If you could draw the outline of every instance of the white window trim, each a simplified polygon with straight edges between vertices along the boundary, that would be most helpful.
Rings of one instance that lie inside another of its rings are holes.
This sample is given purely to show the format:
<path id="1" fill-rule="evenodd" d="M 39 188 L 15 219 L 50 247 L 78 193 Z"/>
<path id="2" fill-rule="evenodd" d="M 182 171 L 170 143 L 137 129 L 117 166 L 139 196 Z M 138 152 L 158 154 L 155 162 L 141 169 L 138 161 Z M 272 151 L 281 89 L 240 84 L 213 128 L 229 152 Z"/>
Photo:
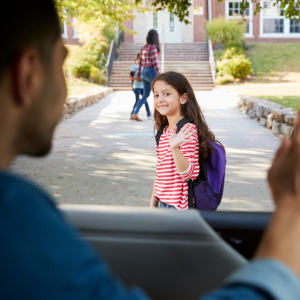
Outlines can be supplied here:
<path id="1" fill-rule="evenodd" d="M 249 1 L 249 18 L 244 17 L 246 18 L 244 19 L 249 19 L 249 33 L 246 33 L 243 35 L 247 38 L 254 38 L 253 31 L 253 5 L 252 1 Z M 229 14 L 229 2 L 243 2 L 240 0 L 230 0 L 226 1 L 225 9 L 226 19 L 237 19 L 242 17 L 230 17 Z"/>
<path id="2" fill-rule="evenodd" d="M 63 23 L 64 31 L 64 32 L 61 36 L 63 37 L 61 38 L 68 39 L 67 28 L 67 23 L 65 20 Z"/>
<path id="3" fill-rule="evenodd" d="M 260 13 L 260 33 L 259 38 L 294 38 L 299 39 L 300 37 L 300 33 L 290 33 L 290 20 L 286 18 L 283 16 L 276 17 L 270 16 L 266 16 L 268 17 L 263 16 L 263 8 L 262 9 Z M 263 33 L 263 20 L 268 18 L 271 19 L 277 18 L 279 19 L 283 19 L 284 21 L 284 32 L 282 33 Z M 269 1 L 261 1 L 261 3 L 260 3 L 262 7 L 264 2 L 271 2 Z"/>
<path id="4" fill-rule="evenodd" d="M 76 26 L 74 27 L 73 28 L 73 33 L 74 31 L 73 35 L 73 39 L 79 39 L 80 37 L 78 34 L 77 30 L 77 26 Z"/>

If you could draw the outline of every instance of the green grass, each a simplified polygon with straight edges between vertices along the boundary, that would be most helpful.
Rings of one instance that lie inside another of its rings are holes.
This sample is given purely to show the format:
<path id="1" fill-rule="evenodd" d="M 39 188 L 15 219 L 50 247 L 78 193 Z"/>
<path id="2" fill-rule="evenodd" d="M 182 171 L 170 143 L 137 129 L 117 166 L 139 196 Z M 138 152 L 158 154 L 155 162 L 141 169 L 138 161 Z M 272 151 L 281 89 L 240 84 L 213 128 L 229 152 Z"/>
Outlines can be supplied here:
<path id="1" fill-rule="evenodd" d="M 300 72 L 300 63 L 299 65 L 300 50 L 299 43 L 262 43 L 260 44 L 253 44 L 249 50 L 247 51 L 247 55 L 252 63 L 255 74 L 259 76 L 276 74 L 278 72 Z"/>
<path id="2" fill-rule="evenodd" d="M 79 95 L 90 91 L 96 89 L 103 87 L 105 86 L 97 84 L 96 84 L 89 82 L 88 81 L 75 78 L 68 78 L 67 81 L 68 97 L 76 95 Z"/>
<path id="3" fill-rule="evenodd" d="M 295 109 L 296 110 L 298 109 L 300 102 L 300 96 L 258 96 L 256 97 L 271 101 L 284 106 L 287 107 L 291 107 Z"/>

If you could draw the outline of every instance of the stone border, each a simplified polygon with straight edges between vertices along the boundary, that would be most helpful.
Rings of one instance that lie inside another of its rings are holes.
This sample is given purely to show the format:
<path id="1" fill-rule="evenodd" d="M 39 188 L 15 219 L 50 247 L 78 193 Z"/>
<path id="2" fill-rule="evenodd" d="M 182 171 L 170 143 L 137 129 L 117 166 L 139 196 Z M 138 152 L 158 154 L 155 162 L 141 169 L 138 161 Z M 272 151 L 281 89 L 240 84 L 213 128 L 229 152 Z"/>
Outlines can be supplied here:
<path id="1" fill-rule="evenodd" d="M 63 122 L 71 117 L 79 111 L 86 107 L 98 102 L 101 99 L 112 92 L 113 90 L 112 88 L 108 87 L 104 88 L 102 88 L 96 89 L 91 91 L 77 96 L 73 96 L 67 99 L 63 109 L 62 116 L 59 123 Z"/>
<path id="2" fill-rule="evenodd" d="M 267 100 L 249 96 L 245 96 L 237 95 L 237 106 L 246 114 L 252 119 L 256 119 L 262 127 L 264 126 L 271 130 L 273 134 L 279 137 L 281 135 L 285 135 L 291 138 L 293 134 L 296 115 L 296 111 L 292 108 L 288 108 Z"/>

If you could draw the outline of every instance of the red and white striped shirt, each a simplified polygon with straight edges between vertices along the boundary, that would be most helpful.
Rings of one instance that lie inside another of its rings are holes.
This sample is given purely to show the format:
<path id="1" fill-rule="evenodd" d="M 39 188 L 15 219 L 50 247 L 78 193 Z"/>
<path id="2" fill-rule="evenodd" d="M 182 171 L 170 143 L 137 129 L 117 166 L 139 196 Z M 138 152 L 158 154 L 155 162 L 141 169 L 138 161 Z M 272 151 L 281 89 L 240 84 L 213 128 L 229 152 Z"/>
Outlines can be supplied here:
<path id="1" fill-rule="evenodd" d="M 158 75 L 159 74 L 160 74 L 159 60 L 159 56 L 158 51 L 155 45 L 151 44 L 152 45 L 145 44 L 141 49 L 140 51 L 139 66 L 137 74 L 137 77 L 140 77 L 142 67 L 146 68 L 147 67 L 154 67 Z"/>
<path id="2" fill-rule="evenodd" d="M 186 181 L 190 179 L 194 180 L 198 177 L 200 169 L 198 160 L 199 154 L 199 144 L 197 130 L 196 126 L 193 124 L 192 131 L 193 129 L 192 142 L 181 144 L 180 149 L 184 157 L 189 161 L 189 168 L 180 174 L 177 170 L 170 147 L 169 140 L 172 130 L 168 130 L 168 125 L 164 130 L 160 138 L 159 147 L 156 144 L 157 160 L 157 166 L 155 184 L 155 197 L 164 203 L 172 205 L 179 210 L 188 210 L 188 185 Z"/>

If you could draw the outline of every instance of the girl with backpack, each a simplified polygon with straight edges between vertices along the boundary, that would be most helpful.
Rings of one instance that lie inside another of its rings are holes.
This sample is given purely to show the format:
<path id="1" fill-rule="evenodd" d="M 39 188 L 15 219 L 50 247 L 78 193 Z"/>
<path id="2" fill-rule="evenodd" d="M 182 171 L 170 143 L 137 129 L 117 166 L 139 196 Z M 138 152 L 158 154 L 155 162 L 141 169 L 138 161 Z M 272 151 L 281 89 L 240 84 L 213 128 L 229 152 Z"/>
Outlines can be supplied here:
<path id="1" fill-rule="evenodd" d="M 198 209 L 202 209 L 215 210 L 219 204 L 222 197 L 225 175 L 225 167 L 226 161 L 224 148 L 216 139 L 214 135 L 209 129 L 191 86 L 187 79 L 181 74 L 174 72 L 167 72 L 159 75 L 155 78 L 152 84 L 152 89 L 154 96 L 154 112 L 155 128 L 157 132 L 156 138 L 157 168 L 150 205 L 152 207 L 156 207 L 185 210 L 194 206 L 194 183 L 198 182 L 197 188 L 201 190 L 196 192 L 205 198 L 199 200 L 195 198 L 196 204 Z M 216 182 L 210 184 L 203 176 L 204 172 L 207 178 L 207 172 L 213 170 L 214 174 L 221 179 L 215 178 L 219 183 L 216 192 Z M 217 163 L 216 171 L 209 164 L 207 171 L 205 163 L 207 161 Z M 208 159 L 214 154 L 214 161 Z M 216 159 L 215 160 L 215 155 L 219 155 Z"/>

